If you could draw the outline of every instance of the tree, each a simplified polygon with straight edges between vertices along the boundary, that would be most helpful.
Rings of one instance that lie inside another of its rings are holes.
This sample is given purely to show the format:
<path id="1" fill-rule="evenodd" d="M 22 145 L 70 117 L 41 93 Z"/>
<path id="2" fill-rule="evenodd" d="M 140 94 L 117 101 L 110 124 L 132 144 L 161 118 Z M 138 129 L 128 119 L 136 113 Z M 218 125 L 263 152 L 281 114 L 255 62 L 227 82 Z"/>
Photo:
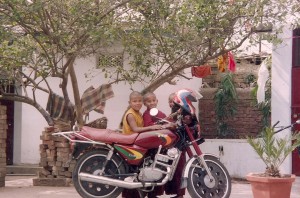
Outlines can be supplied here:
<path id="1" fill-rule="evenodd" d="M 0 8 L 1 26 L 1 58 L 0 62 L 2 74 L 7 77 L 2 78 L 1 98 L 11 100 L 27 103 L 34 106 L 45 118 L 49 125 L 54 125 L 53 120 L 44 108 L 40 106 L 35 96 L 36 90 L 41 90 L 48 93 L 54 92 L 48 83 L 49 77 L 61 78 L 61 88 L 66 103 L 70 103 L 69 94 L 66 89 L 69 77 L 70 77 L 73 89 L 75 104 L 77 115 L 76 119 L 82 125 L 83 121 L 79 94 L 77 80 L 73 65 L 76 58 L 88 56 L 95 53 L 100 48 L 109 45 L 114 39 L 111 35 L 113 28 L 112 24 L 115 18 L 114 12 L 120 7 L 124 5 L 131 0 L 118 1 L 72 0 L 31 0 L 1 0 Z M 7 86 L 12 84 L 19 85 L 22 89 L 23 93 L 16 92 L 12 93 L 7 92 Z M 28 92 L 28 87 L 32 87 L 32 97 Z M 74 122 L 74 118 L 69 119 Z"/>
<path id="2" fill-rule="evenodd" d="M 242 0 L 230 0 L 226 1 L 214 0 L 187 0 L 183 1 L 165 0 L 150 0 L 137 4 L 130 2 L 130 7 L 132 11 L 124 20 L 130 23 L 123 31 L 122 37 L 124 46 L 134 58 L 131 63 L 132 67 L 130 71 L 117 68 L 111 72 L 111 77 L 116 76 L 125 76 L 129 79 L 145 79 L 145 76 L 140 75 L 141 70 L 149 79 L 148 84 L 144 91 L 153 91 L 166 82 L 172 82 L 173 77 L 180 76 L 188 79 L 184 74 L 184 70 L 193 66 L 197 66 L 202 65 L 230 51 L 238 51 L 240 46 L 247 40 L 252 44 L 258 44 L 261 39 L 267 39 L 271 42 L 279 42 L 276 37 L 287 20 L 290 16 L 295 14 L 295 10 L 299 9 L 299 4 L 293 0 L 277 1 L 272 1 L 258 0 L 254 1 Z M 128 26 L 138 28 L 128 29 Z M 125 26 L 119 25 L 120 29 Z M 244 48 L 241 50 L 248 50 Z"/>
<path id="3" fill-rule="evenodd" d="M 69 95 L 66 88 L 69 77 L 72 84 L 77 115 L 76 120 L 82 125 L 81 105 L 76 77 L 73 66 L 74 61 L 78 58 L 94 55 L 102 48 L 117 42 L 131 55 L 130 68 L 116 67 L 103 67 L 102 70 L 111 83 L 122 81 L 131 82 L 143 82 L 147 85 L 143 91 L 153 91 L 166 82 L 173 83 L 174 77 L 189 78 L 184 74 L 184 70 L 197 65 L 202 65 L 226 53 L 237 49 L 248 39 L 253 43 L 257 43 L 263 34 L 271 39 L 279 32 L 283 23 L 295 4 L 293 0 L 278 1 L 260 0 L 253 1 L 243 0 L 187 0 L 183 1 L 177 0 L 104 0 L 100 1 L 90 0 L 1 0 L 0 9 L 1 25 L 0 29 L 1 51 L 0 67 L 2 72 L 6 77 L 2 81 L 1 98 L 24 102 L 32 105 L 39 110 L 46 119 L 49 125 L 53 125 L 53 120 L 45 110 L 35 99 L 35 90 L 42 90 L 49 93 L 54 92 L 47 82 L 50 77 L 60 78 L 63 95 L 66 101 L 70 102 Z M 8 93 L 5 85 L 12 83 L 22 87 L 24 93 Z M 28 87 L 32 87 L 32 96 L 26 92 Z M 273 33 L 260 33 L 269 31 L 273 26 Z"/>

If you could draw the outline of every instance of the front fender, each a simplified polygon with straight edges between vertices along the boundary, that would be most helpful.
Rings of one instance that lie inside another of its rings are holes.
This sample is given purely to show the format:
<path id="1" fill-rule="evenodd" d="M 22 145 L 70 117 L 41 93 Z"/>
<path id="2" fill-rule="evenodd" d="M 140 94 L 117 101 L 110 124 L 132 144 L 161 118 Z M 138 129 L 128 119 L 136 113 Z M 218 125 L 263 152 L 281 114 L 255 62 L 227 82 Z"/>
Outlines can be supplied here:
<path id="1" fill-rule="evenodd" d="M 186 188 L 187 186 L 187 180 L 189 171 L 191 166 L 195 160 L 197 160 L 196 156 L 194 156 L 190 158 L 185 165 L 182 175 L 181 182 L 181 188 Z M 218 159 L 220 158 L 216 156 L 216 155 L 208 153 L 205 154 L 203 154 L 204 159 L 206 155 L 207 156 L 212 156 L 217 158 Z"/>

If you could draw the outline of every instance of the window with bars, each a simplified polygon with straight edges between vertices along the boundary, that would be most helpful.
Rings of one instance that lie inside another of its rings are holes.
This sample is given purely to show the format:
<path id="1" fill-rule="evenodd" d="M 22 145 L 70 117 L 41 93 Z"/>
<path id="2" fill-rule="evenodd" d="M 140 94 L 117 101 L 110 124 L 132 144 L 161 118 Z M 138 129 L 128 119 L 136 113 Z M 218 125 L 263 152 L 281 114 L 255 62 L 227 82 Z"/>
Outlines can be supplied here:
<path id="1" fill-rule="evenodd" d="M 99 68 L 103 68 L 103 67 L 107 68 L 114 67 L 123 67 L 123 54 L 119 53 L 121 54 L 100 54 L 98 58 L 98 63 L 97 67 Z"/>

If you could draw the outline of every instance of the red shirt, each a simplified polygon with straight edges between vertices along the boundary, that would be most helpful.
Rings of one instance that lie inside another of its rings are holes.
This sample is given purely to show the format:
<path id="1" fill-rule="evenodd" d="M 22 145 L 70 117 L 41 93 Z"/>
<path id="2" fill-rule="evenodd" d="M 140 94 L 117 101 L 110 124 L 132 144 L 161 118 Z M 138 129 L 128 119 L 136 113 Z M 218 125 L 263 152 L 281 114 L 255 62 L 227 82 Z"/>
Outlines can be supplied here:
<path id="1" fill-rule="evenodd" d="M 156 117 L 150 115 L 150 109 L 147 109 L 143 114 L 144 127 L 151 126 L 151 125 L 155 125 L 158 120 L 159 122 L 159 118 L 166 118 L 166 116 L 163 112 L 159 111 L 158 112 L 157 116 L 154 116 Z"/>

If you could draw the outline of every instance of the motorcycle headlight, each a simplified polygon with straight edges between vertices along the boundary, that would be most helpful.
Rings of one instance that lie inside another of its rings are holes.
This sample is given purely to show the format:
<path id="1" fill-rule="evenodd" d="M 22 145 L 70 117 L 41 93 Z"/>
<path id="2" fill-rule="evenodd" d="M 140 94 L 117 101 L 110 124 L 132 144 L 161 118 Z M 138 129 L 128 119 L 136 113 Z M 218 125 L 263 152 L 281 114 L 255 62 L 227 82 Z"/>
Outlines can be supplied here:
<path id="1" fill-rule="evenodd" d="M 168 148 L 167 154 L 168 156 L 174 158 L 178 155 L 179 155 L 179 152 L 177 148 L 170 148 L 169 150 Z"/>

